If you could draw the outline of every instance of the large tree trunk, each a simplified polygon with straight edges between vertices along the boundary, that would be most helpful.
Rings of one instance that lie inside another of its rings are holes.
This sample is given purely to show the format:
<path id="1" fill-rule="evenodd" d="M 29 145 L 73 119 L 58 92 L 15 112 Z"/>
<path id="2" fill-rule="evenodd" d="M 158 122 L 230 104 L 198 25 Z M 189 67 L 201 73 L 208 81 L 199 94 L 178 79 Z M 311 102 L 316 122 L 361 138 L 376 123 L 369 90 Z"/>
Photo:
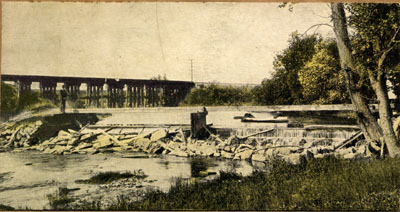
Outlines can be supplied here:
<path id="1" fill-rule="evenodd" d="M 393 131 L 392 112 L 390 106 L 386 82 L 386 78 L 383 71 L 381 65 L 376 72 L 379 74 L 376 79 L 373 72 L 369 72 L 369 76 L 371 84 L 373 89 L 376 94 L 379 106 L 378 108 L 379 110 L 380 125 L 383 133 L 383 137 L 388 149 L 389 156 L 392 157 L 399 155 L 400 151 L 395 134 L 394 129 Z"/>
<path id="2" fill-rule="evenodd" d="M 354 111 L 357 113 L 359 124 L 363 132 L 365 137 L 368 142 L 372 142 L 379 141 L 382 136 L 383 138 L 383 133 L 375 118 L 369 108 L 364 98 L 362 97 L 361 92 L 355 85 L 353 77 L 353 72 L 355 72 L 355 67 L 351 52 L 351 46 L 349 37 L 347 29 L 346 19 L 343 4 L 341 3 L 332 3 L 331 6 L 332 15 L 332 19 L 334 26 L 334 31 L 336 36 L 342 70 L 345 77 L 346 86 L 354 108 Z"/>

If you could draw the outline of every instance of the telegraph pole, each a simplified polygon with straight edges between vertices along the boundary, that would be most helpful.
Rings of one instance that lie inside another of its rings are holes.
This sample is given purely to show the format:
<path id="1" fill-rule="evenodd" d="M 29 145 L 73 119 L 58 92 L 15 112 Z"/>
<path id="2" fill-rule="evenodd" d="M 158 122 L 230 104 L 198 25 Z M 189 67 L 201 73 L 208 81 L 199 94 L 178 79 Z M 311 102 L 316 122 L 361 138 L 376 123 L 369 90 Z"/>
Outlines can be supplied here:
<path id="1" fill-rule="evenodd" d="M 191 61 L 191 80 L 193 83 L 193 59 L 189 60 Z"/>

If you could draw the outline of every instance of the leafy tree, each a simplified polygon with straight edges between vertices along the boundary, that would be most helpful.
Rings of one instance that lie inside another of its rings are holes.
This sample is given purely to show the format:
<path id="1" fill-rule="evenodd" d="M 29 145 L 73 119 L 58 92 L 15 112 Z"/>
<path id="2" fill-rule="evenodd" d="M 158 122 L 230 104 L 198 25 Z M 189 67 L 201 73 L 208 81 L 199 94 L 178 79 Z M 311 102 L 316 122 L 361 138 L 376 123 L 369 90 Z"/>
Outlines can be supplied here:
<path id="1" fill-rule="evenodd" d="M 150 80 L 167 80 L 166 74 L 165 73 L 162 77 L 159 73 L 158 75 L 150 78 Z"/>
<path id="2" fill-rule="evenodd" d="M 347 97 L 345 93 L 344 79 L 342 75 L 337 73 L 340 68 L 339 59 L 336 45 L 334 41 L 325 41 L 317 34 L 301 36 L 297 32 L 293 32 L 291 37 L 288 48 L 284 50 L 281 54 L 277 55 L 274 62 L 274 66 L 275 72 L 271 79 L 264 80 L 261 86 L 257 87 L 254 91 L 256 103 L 264 105 L 314 104 L 322 104 L 341 103 L 345 102 Z"/>
<path id="3" fill-rule="evenodd" d="M 384 142 L 387 147 L 389 156 L 393 157 L 400 154 L 400 150 L 393 130 L 392 115 L 388 99 L 386 80 L 390 69 L 396 66 L 399 61 L 394 56 L 400 44 L 399 26 L 400 16 L 399 6 L 396 4 L 350 4 L 347 8 L 349 12 L 349 25 L 354 28 L 354 33 L 352 41 L 350 41 L 347 19 L 345 13 L 345 6 L 341 3 L 331 3 L 332 19 L 340 57 L 342 71 L 345 78 L 346 84 L 354 109 L 357 113 L 360 125 L 368 142 L 373 143 L 379 141 Z M 375 92 L 379 107 L 379 123 L 371 112 L 357 82 L 363 76 L 368 76 L 369 83 Z"/>
<path id="4" fill-rule="evenodd" d="M 232 105 L 240 105 L 247 104 L 251 103 L 253 99 L 253 95 L 250 88 L 245 86 L 241 87 L 236 87 L 230 86 L 224 87 L 214 84 L 207 86 L 201 86 L 192 90 L 185 99 L 183 105 L 202 105 L 209 106 Z"/>
<path id="5" fill-rule="evenodd" d="M 388 79 L 391 83 L 391 87 L 388 89 L 392 90 L 396 97 L 395 100 L 395 108 L 397 112 L 400 112 L 400 65 L 397 66 L 397 67 L 388 70 Z M 399 56 L 400 58 L 400 55 Z"/>
<path id="6" fill-rule="evenodd" d="M 272 79 L 267 79 L 262 82 L 261 86 L 259 86 L 253 89 L 253 91 L 255 98 L 255 103 L 261 105 L 287 105 L 292 104 L 291 94 L 289 90 L 286 85 L 285 79 L 286 77 L 280 72 L 276 73 Z"/>
<path id="7" fill-rule="evenodd" d="M 13 115 L 17 112 L 18 100 L 18 93 L 17 89 L 13 86 L 10 85 L 3 82 L 1 82 L 1 117 L 4 118 L 8 118 L 8 117 Z"/>
<path id="8" fill-rule="evenodd" d="M 316 52 L 313 56 L 298 73 L 299 77 L 299 81 L 303 89 L 302 94 L 305 102 L 309 103 L 324 104 L 341 103 L 346 102 L 347 98 L 343 76 L 340 72 L 340 67 L 336 43 L 332 41 L 322 41 L 316 45 Z"/>
<path id="9" fill-rule="evenodd" d="M 315 53 L 315 45 L 321 41 L 321 37 L 317 34 L 301 36 L 297 32 L 293 32 L 289 41 L 289 46 L 280 54 L 275 57 L 274 64 L 274 68 L 276 72 L 274 76 L 273 75 L 273 80 L 280 81 L 274 85 L 277 86 L 282 86 L 284 87 L 279 87 L 278 91 L 287 89 L 290 93 L 290 97 L 286 101 L 290 104 L 300 104 L 304 103 L 302 93 L 303 89 L 298 79 L 298 73 L 301 68 L 312 58 Z"/>

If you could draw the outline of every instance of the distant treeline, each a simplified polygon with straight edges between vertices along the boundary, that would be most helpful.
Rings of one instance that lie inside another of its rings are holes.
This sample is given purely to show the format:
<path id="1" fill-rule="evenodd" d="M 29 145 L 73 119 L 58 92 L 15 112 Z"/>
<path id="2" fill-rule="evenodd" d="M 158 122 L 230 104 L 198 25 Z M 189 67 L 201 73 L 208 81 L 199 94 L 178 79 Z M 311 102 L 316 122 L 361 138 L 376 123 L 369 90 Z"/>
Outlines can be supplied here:
<path id="1" fill-rule="evenodd" d="M 7 84 L 1 81 L 1 107 L 0 116 L 2 120 L 5 120 L 12 116 L 17 114 L 25 110 L 31 110 L 35 111 L 46 108 L 55 107 L 55 106 L 50 100 L 46 100 L 40 97 L 39 91 L 28 91 L 21 94 L 21 96 L 18 96 L 18 91 L 16 87 L 12 85 Z"/>
<path id="2" fill-rule="evenodd" d="M 253 92 L 251 88 L 245 86 L 239 87 L 227 86 L 227 87 L 214 84 L 209 85 L 202 85 L 198 88 L 192 89 L 181 105 L 184 106 L 189 105 L 219 106 L 242 105 L 251 105 L 254 101 Z"/>

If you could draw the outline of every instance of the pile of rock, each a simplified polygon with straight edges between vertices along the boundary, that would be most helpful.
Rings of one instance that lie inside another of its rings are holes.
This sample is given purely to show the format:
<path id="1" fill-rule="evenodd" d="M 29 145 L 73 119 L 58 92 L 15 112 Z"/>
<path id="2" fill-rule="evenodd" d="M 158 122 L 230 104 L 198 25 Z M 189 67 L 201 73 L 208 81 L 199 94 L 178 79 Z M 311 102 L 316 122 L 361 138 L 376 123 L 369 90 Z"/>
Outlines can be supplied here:
<path id="1" fill-rule="evenodd" d="M 361 140 L 362 133 L 359 132 L 349 139 L 345 141 L 335 141 L 326 138 L 307 140 L 301 138 L 288 140 L 280 138 L 267 138 L 263 140 L 256 139 L 249 136 L 243 137 L 231 136 L 225 139 L 213 134 L 206 140 L 200 140 L 192 139 L 181 129 L 170 130 L 164 129 L 160 129 L 147 133 L 136 133 L 118 135 L 107 133 L 114 128 L 111 127 L 105 130 L 99 129 L 88 131 L 83 130 L 77 131 L 70 129 L 66 131 L 60 130 L 56 136 L 37 144 L 30 143 L 29 137 L 43 124 L 39 121 L 37 122 L 19 126 L 12 129 L 3 131 L 1 135 L 4 143 L 10 147 L 21 150 L 37 150 L 51 154 L 88 154 L 122 152 L 143 152 L 153 154 L 167 154 L 182 157 L 202 156 L 207 157 L 215 157 L 238 160 L 266 161 L 270 160 L 281 159 L 296 164 L 314 157 L 319 158 L 331 155 L 348 159 L 367 157 L 371 156 L 367 144 Z"/>
<path id="2" fill-rule="evenodd" d="M 4 126 L 1 132 L 0 137 L 0 146 L 7 148 L 13 148 L 28 147 L 34 144 L 35 140 L 31 138 L 34 133 L 42 126 L 43 122 L 39 120 L 35 122 L 28 122 L 16 124 L 11 123 Z"/>
<path id="3" fill-rule="evenodd" d="M 124 151 L 139 152 L 153 153 L 157 154 L 162 153 L 166 149 L 165 138 L 169 135 L 166 130 L 161 129 L 151 133 L 136 135 L 111 135 L 105 130 L 100 129 L 84 133 L 70 129 L 66 131 L 62 130 L 58 131 L 58 135 L 42 142 L 43 143 L 31 146 L 26 150 L 37 150 L 52 154 L 84 154 L 88 153 L 92 154 L 101 153 L 124 152 Z"/>

